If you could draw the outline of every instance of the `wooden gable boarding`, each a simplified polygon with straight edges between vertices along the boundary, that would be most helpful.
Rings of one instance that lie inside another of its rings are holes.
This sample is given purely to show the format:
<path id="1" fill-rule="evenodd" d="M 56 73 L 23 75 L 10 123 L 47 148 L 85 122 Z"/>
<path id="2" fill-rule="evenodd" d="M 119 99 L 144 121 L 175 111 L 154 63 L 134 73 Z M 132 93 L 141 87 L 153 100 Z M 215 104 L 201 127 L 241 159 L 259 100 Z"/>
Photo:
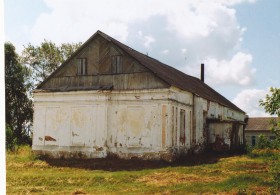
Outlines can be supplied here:
<path id="1" fill-rule="evenodd" d="M 102 36 L 97 32 L 84 44 L 81 47 L 75 54 L 63 64 L 48 78 L 40 85 L 39 84 L 38 89 L 53 91 L 63 91 L 82 90 L 113 89 L 117 90 L 136 89 L 150 89 L 165 88 L 169 86 L 167 83 L 155 76 L 152 72 L 137 61 L 116 45 Z M 81 62 L 85 66 L 81 67 Z"/>

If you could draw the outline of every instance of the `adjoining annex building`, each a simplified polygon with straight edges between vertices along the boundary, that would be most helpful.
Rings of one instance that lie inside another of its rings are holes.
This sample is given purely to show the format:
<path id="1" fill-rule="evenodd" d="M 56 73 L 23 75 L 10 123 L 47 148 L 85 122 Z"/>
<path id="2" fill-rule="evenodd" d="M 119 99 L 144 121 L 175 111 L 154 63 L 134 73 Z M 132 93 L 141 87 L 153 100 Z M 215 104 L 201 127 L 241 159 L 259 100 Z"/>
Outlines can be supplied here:
<path id="1" fill-rule="evenodd" d="M 34 129 L 32 150 L 39 154 L 48 155 L 54 158 L 103 158 L 109 155 L 113 155 L 127 159 L 133 158 L 150 159 L 164 159 L 170 161 L 181 155 L 202 152 L 206 147 L 210 146 L 217 150 L 233 150 L 243 146 L 244 142 L 244 123 L 245 113 L 224 97 L 206 84 L 202 80 L 186 74 L 172 67 L 162 63 L 127 46 L 98 30 L 94 35 L 87 40 L 78 50 L 44 81 L 40 84 L 34 92 Z"/>
<path id="2" fill-rule="evenodd" d="M 275 120 L 277 120 L 277 117 L 252 117 L 248 118 L 247 124 L 245 128 L 245 133 L 246 145 L 249 146 L 256 146 L 259 140 L 259 136 L 261 135 L 265 136 L 269 140 L 274 140 L 276 137 L 272 130 L 273 124 L 272 126 L 272 121 Z M 280 132 L 280 129 L 276 129 L 279 130 Z"/>

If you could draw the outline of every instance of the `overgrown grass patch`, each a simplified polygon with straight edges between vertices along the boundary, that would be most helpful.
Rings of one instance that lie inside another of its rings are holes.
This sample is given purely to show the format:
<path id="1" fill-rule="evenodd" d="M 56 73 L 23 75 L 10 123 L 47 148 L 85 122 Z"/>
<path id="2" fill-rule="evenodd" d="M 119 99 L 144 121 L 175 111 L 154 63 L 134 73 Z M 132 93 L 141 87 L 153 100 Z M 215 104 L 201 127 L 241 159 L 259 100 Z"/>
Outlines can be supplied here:
<path id="1" fill-rule="evenodd" d="M 143 162 L 108 159 L 103 159 L 89 161 L 77 160 L 73 160 L 69 162 L 65 160 L 58 160 L 54 162 L 50 160 L 41 160 L 32 154 L 28 147 L 19 152 L 7 154 L 7 194 L 110 194 L 184 194 L 203 193 L 210 194 L 219 193 L 223 194 L 227 193 L 232 194 L 236 194 L 242 192 L 269 194 L 272 183 L 272 177 L 268 174 L 267 162 L 265 159 L 256 157 L 252 158 L 245 155 L 241 156 L 219 157 L 215 163 L 194 164 L 190 165 L 187 163 L 171 164 L 159 162 Z"/>

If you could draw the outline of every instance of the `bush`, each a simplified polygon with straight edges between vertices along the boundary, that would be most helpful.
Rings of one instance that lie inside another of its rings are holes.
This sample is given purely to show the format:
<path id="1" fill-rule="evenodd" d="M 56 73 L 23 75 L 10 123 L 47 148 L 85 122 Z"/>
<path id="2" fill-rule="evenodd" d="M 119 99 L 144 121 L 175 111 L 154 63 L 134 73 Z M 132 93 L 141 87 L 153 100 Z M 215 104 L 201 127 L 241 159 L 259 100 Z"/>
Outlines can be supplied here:
<path id="1" fill-rule="evenodd" d="M 270 148 L 271 150 L 272 142 L 274 141 L 267 140 L 269 139 L 265 136 L 261 134 L 259 137 L 258 144 L 257 142 L 256 148 L 261 149 Z"/>
<path id="2" fill-rule="evenodd" d="M 9 125 L 6 125 L 6 150 L 9 151 L 15 151 L 17 147 L 17 141 L 16 137 L 14 137 L 12 129 Z"/>
<path id="3" fill-rule="evenodd" d="M 280 150 L 275 149 L 271 149 L 268 148 L 264 149 L 253 149 L 250 154 L 251 156 L 256 157 L 274 157 L 272 156 L 276 155 L 280 153 Z"/>
<path id="4" fill-rule="evenodd" d="M 39 158 L 39 156 L 35 155 L 32 151 L 31 147 L 28 145 L 20 145 L 16 147 L 14 151 L 8 151 L 9 157 L 12 158 L 16 159 L 17 161 L 21 161 L 25 162 L 23 161 L 38 160 Z"/>
<path id="5" fill-rule="evenodd" d="M 278 153 L 273 156 L 273 158 L 270 169 L 270 173 L 271 173 L 273 178 L 273 182 L 274 186 L 273 186 L 276 191 L 280 192 L 280 162 L 279 164 L 280 160 L 280 154 Z"/>

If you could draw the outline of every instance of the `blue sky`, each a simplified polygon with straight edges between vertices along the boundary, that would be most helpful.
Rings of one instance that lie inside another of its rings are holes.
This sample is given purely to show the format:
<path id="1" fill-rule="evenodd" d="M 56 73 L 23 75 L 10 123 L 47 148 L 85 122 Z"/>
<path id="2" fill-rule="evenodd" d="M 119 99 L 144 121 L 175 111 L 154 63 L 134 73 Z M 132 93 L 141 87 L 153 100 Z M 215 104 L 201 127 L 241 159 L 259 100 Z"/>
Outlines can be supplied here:
<path id="1" fill-rule="evenodd" d="M 258 1 L 254 4 L 249 4 L 237 7 L 237 16 L 241 25 L 247 27 L 247 31 L 244 35 L 244 48 L 248 49 L 254 56 L 254 65 L 258 71 L 257 78 L 257 85 L 261 87 L 266 87 L 268 83 L 273 85 L 273 78 L 275 78 L 275 84 L 278 84 L 279 88 L 280 60 L 280 1 L 276 0 L 261 0 L 263 1 Z M 261 78 L 269 78 L 265 80 Z"/>
<path id="2" fill-rule="evenodd" d="M 98 1 L 92 0 L 4 0 L 5 40 L 12 42 L 20 53 L 27 43 L 38 44 L 45 39 L 54 41 L 56 43 L 86 41 L 95 31 L 100 30 L 139 51 L 157 59 L 193 76 L 199 76 L 200 63 L 205 63 L 205 82 L 237 105 L 251 116 L 265 116 L 264 110 L 258 106 L 259 99 L 264 98 L 270 86 L 280 87 L 280 0 L 226 0 L 198 1 L 179 0 L 175 1 L 159 0 L 144 0 L 140 1 L 122 0 L 115 1 L 111 0 Z"/>

